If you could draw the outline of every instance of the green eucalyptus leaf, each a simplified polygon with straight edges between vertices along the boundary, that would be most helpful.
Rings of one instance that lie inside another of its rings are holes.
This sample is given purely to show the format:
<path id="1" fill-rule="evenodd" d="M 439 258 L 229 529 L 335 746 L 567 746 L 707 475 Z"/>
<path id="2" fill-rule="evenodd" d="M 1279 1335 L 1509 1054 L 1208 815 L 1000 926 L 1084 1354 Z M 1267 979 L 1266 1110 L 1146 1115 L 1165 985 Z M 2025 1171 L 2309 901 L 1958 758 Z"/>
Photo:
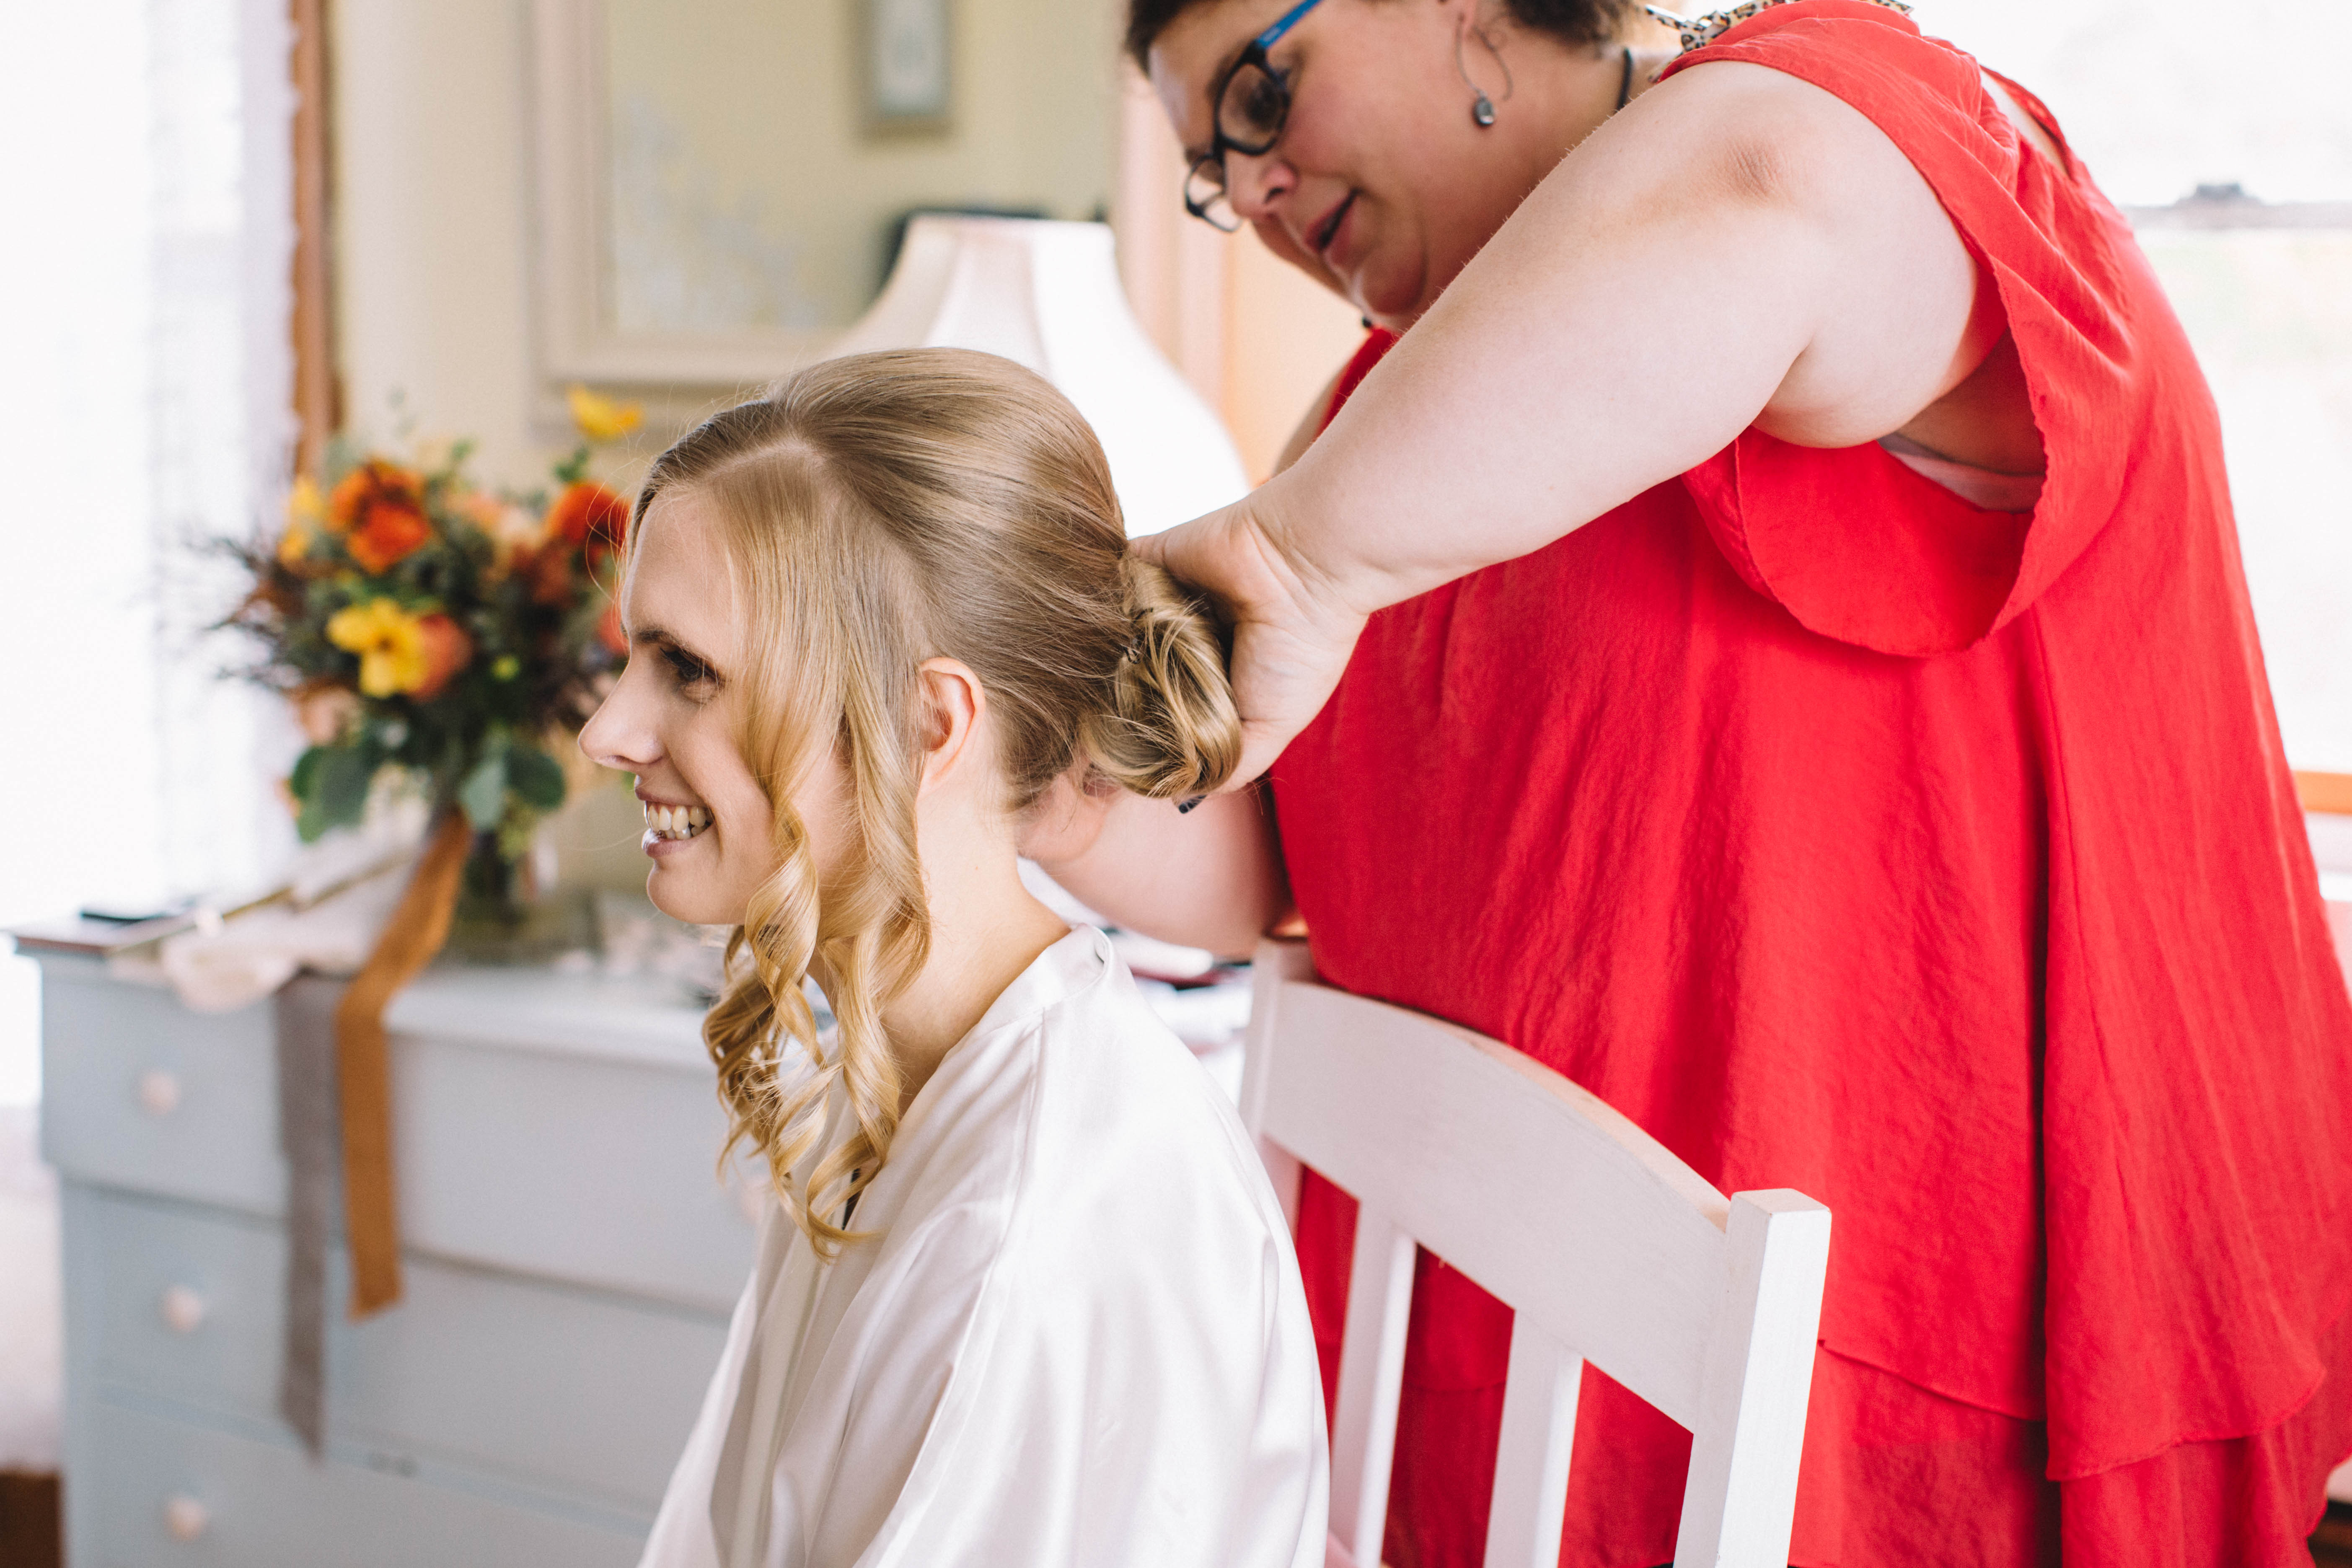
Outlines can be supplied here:
<path id="1" fill-rule="evenodd" d="M 298 763 L 296 773 L 309 787 L 295 791 L 303 806 L 297 822 L 299 836 L 311 842 L 331 828 L 357 824 L 363 815 L 369 790 L 381 758 L 371 750 L 352 747 L 311 748 Z"/>
<path id="2" fill-rule="evenodd" d="M 307 801 L 302 804 L 296 819 L 298 836 L 303 843 L 316 842 L 331 826 L 317 801 Z"/>
<path id="3" fill-rule="evenodd" d="M 307 805 L 312 798 L 316 790 L 319 771 L 328 748 L 313 746 L 307 749 L 297 761 L 289 779 L 289 789 L 297 800 Z"/>
<path id="4" fill-rule="evenodd" d="M 483 755 L 459 784 L 456 797 L 476 833 L 493 831 L 504 815 L 508 779 L 509 752 L 504 741 L 494 741 L 486 746 Z"/>
<path id="5" fill-rule="evenodd" d="M 507 784 L 520 803 L 539 813 L 551 812 L 562 805 L 566 794 L 565 777 L 560 764 L 545 752 L 533 747 L 517 745 L 509 750 L 507 761 Z"/>

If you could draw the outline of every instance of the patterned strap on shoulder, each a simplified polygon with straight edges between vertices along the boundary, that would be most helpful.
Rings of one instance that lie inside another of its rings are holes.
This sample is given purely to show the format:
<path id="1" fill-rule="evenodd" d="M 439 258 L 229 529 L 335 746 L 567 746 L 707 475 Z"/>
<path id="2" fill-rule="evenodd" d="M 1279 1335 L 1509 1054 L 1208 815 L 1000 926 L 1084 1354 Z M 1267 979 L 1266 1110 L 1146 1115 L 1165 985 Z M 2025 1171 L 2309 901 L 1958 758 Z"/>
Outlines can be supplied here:
<path id="1" fill-rule="evenodd" d="M 1789 0 L 1745 0 L 1740 4 L 1725 10 L 1691 17 L 1681 16 L 1654 5 L 1644 5 L 1643 9 L 1655 19 L 1675 29 L 1679 33 L 1681 49 L 1685 52 L 1706 46 L 1731 27 L 1772 6 L 1792 2 Z M 1907 16 L 1913 7 L 1904 0 L 1867 0 Z"/>

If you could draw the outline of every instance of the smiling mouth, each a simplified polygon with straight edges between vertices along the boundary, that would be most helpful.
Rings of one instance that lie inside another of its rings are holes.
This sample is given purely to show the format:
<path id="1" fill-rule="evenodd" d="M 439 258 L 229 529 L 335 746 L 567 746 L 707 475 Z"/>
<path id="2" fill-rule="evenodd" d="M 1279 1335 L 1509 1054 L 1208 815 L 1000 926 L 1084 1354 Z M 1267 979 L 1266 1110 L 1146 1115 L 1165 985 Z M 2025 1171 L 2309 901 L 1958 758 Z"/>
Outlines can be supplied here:
<path id="1" fill-rule="evenodd" d="M 1357 198 L 1357 193 L 1351 192 L 1335 209 L 1330 216 L 1315 233 L 1315 249 L 1318 255 L 1327 252 L 1336 237 L 1338 230 Z"/>
<path id="2" fill-rule="evenodd" d="M 645 818 L 648 833 L 653 837 L 667 840 L 681 841 L 693 838 L 708 829 L 712 820 L 708 809 L 697 806 L 668 806 L 647 803 L 645 806 Z"/>

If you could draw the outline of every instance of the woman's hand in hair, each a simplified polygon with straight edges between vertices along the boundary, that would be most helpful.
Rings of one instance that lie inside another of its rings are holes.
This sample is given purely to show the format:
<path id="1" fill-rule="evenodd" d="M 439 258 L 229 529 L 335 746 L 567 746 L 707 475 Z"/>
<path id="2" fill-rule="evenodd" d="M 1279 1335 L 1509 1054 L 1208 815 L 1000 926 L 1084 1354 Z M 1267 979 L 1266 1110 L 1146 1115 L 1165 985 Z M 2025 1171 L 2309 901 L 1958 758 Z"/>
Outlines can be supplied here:
<path id="1" fill-rule="evenodd" d="M 1164 532 L 1133 541 L 1131 550 L 1210 595 L 1231 631 L 1230 670 L 1243 731 L 1242 758 L 1219 794 L 1244 788 L 1265 773 L 1294 736 L 1312 721 L 1339 682 L 1369 613 L 1349 605 L 1338 586 L 1284 547 L 1278 521 L 1257 515 L 1253 498 Z"/>

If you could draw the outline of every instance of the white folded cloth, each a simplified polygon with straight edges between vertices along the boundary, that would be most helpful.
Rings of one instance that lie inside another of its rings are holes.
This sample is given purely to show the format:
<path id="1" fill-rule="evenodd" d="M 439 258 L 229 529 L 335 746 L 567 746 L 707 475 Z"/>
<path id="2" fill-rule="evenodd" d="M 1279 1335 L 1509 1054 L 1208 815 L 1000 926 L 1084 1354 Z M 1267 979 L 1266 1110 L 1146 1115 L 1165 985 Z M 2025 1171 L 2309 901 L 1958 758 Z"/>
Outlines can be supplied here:
<path id="1" fill-rule="evenodd" d="M 405 888 L 414 863 L 404 859 L 299 911 L 288 903 L 267 904 L 226 921 L 167 938 L 161 945 L 160 959 L 163 974 L 183 1004 L 196 1012 L 230 1012 L 268 997 L 301 970 L 348 975 L 362 967 Z"/>

